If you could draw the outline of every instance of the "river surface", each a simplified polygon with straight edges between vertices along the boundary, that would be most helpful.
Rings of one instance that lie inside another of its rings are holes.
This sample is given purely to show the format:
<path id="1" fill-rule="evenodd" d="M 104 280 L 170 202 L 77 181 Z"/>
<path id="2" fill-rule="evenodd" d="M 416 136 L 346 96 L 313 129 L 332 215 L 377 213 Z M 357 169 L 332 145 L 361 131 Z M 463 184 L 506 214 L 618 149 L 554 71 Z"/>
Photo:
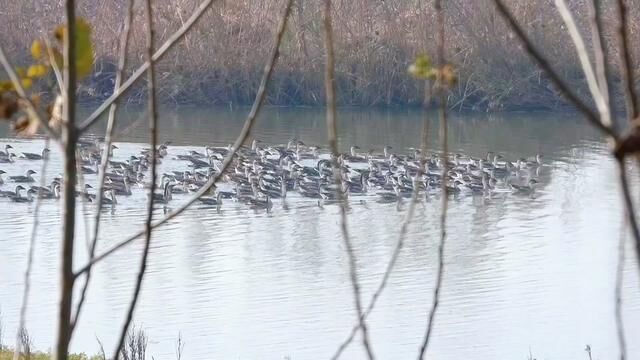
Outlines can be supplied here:
<path id="1" fill-rule="evenodd" d="M 450 150 L 483 158 L 490 149 L 512 160 L 544 153 L 545 165 L 537 176 L 541 183 L 533 198 L 507 195 L 488 198 L 464 196 L 450 199 L 445 256 L 445 276 L 429 354 L 431 359 L 528 359 L 586 359 L 585 346 L 590 344 L 594 359 L 612 359 L 618 356 L 614 311 L 614 291 L 622 213 L 615 163 L 608 157 L 606 141 L 575 115 L 539 114 L 452 115 L 449 126 Z M 270 214 L 230 202 L 219 212 L 198 205 L 154 232 L 147 274 L 134 321 L 149 337 L 148 354 L 157 359 L 174 359 L 177 338 L 180 333 L 185 344 L 183 359 L 329 359 L 356 322 L 347 257 L 339 226 L 339 208 L 333 204 L 318 208 L 315 201 L 288 196 L 286 208 L 277 200 Z M 388 285 L 368 321 L 373 350 L 378 359 L 414 359 L 420 347 L 433 294 L 439 234 L 440 201 L 434 200 L 419 204 L 404 247 Z M 111 353 L 130 298 L 143 246 L 140 240 L 96 266 L 89 296 L 71 347 L 73 352 L 97 353 L 97 337 Z M 53 346 L 57 304 L 61 212 L 58 200 L 42 201 L 31 285 L 27 326 L 37 349 L 46 350 Z M 357 268 L 365 304 L 376 289 L 396 243 L 408 206 L 353 200 L 347 219 L 357 255 Z M 35 206 L 0 200 L 0 305 L 5 343 L 11 343 L 17 326 L 29 238 Z M 233 141 L 248 110 L 182 108 L 163 112 L 159 139 L 173 141 L 160 171 L 186 169 L 185 163 L 168 159 L 191 149 L 201 150 L 207 144 L 227 145 Z M 422 123 L 420 112 L 345 110 L 339 112 L 341 144 L 379 149 L 388 144 L 401 154 L 418 145 Z M 326 130 L 322 109 L 268 109 L 263 112 L 253 134 L 267 144 L 285 143 L 294 136 L 308 144 L 326 144 Z M 140 188 L 129 198 L 121 198 L 114 211 L 104 211 L 98 253 L 142 227 L 146 196 Z M 640 302 L 638 271 L 628 235 L 623 288 L 623 310 L 629 358 L 640 358 Z M 147 145 L 145 111 L 126 109 L 117 128 L 115 160 L 124 160 Z M 14 138 L 6 127 L 0 128 L 0 146 L 10 142 L 16 151 L 40 152 L 45 141 Z M 88 215 L 79 215 L 76 268 L 86 261 L 85 220 L 92 218 L 94 209 L 89 206 Z M 42 161 L 17 160 L 14 164 L 0 164 L 9 175 L 23 174 L 29 167 L 41 174 Z M 47 173 L 49 179 L 62 171 L 60 150 L 54 145 Z M 359 336 L 343 355 L 343 359 L 365 358 Z M 429 148 L 438 149 L 436 119 L 430 127 Z M 178 206 L 186 196 L 175 196 L 167 211 Z M 96 175 L 85 175 L 85 182 L 95 183 Z M 13 189 L 8 180 L 0 190 Z"/>

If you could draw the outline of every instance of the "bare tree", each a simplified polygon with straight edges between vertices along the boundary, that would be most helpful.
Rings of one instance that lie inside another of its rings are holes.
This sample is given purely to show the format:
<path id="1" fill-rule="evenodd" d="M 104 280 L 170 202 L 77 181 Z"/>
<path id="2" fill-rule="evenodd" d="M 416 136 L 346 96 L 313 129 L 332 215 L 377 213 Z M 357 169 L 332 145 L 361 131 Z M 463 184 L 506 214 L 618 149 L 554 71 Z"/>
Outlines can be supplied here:
<path id="1" fill-rule="evenodd" d="M 153 54 L 154 33 L 153 24 L 153 12 L 151 0 L 145 0 L 145 12 L 147 23 L 146 42 L 147 40 L 147 60 L 150 65 L 147 70 L 148 94 L 149 129 L 151 148 L 150 146 L 151 176 L 148 197 L 148 203 L 145 224 L 145 242 L 140 267 L 135 285 L 133 296 L 129 305 L 124 324 L 121 329 L 118 343 L 114 353 L 115 360 L 118 360 L 123 346 L 128 329 L 133 319 L 133 315 L 137 304 L 143 281 L 146 271 L 151 241 L 152 231 L 152 225 L 156 184 L 157 180 L 157 165 L 158 161 L 157 156 L 158 151 L 157 146 L 158 136 L 157 127 L 156 84 Z"/>
<path id="2" fill-rule="evenodd" d="M 336 109 L 335 96 L 334 54 L 333 51 L 333 34 L 331 16 L 331 0 L 325 0 L 324 5 L 323 20 L 324 24 L 326 60 L 325 71 L 326 107 L 326 117 L 328 133 L 328 140 L 332 155 L 332 163 L 334 179 L 337 186 L 336 195 L 340 208 L 341 230 L 349 261 L 350 277 L 359 326 L 362 331 L 363 345 L 370 360 L 374 358 L 370 343 L 362 305 L 360 287 L 357 272 L 357 261 L 352 242 L 349 236 L 347 218 L 347 201 L 342 179 L 343 175 L 342 170 L 342 164 L 339 163 L 339 153 L 337 141 Z"/>

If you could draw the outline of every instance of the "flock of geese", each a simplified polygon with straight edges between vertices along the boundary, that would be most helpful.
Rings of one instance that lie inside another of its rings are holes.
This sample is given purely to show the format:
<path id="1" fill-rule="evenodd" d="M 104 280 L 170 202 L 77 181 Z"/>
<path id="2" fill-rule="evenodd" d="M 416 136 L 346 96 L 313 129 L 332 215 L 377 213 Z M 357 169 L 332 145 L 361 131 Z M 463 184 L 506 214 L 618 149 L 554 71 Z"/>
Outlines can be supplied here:
<path id="1" fill-rule="evenodd" d="M 536 178 L 542 165 L 542 155 L 536 155 L 534 159 L 505 160 L 500 154 L 488 153 L 482 159 L 456 153 L 445 156 L 435 153 L 422 156 L 420 150 L 412 149 L 410 154 L 395 154 L 389 145 L 378 151 L 358 152 L 360 148 L 352 145 L 350 152 L 340 154 L 335 160 L 329 153 L 321 152 L 319 146 L 308 146 L 296 139 L 280 146 L 268 146 L 256 139 L 249 146 L 238 149 L 232 163 L 220 178 L 221 182 L 210 195 L 199 198 L 200 203 L 220 209 L 223 201 L 232 201 L 248 205 L 254 209 L 272 209 L 274 199 L 285 199 L 289 193 L 316 200 L 319 206 L 337 201 L 339 190 L 347 199 L 357 196 L 366 196 L 380 203 L 394 203 L 410 197 L 417 189 L 420 199 L 440 194 L 444 180 L 447 195 L 458 196 L 465 195 L 489 197 L 497 193 L 512 193 L 518 195 L 533 196 L 537 182 Z M 220 175 L 222 161 L 232 150 L 230 145 L 225 147 L 206 146 L 201 151 L 191 150 L 175 154 L 168 141 L 155 149 L 158 163 L 172 158 L 181 168 L 168 172 L 159 173 L 159 182 L 154 198 L 157 203 L 168 204 L 175 194 L 186 194 L 198 191 L 212 176 Z M 14 163 L 25 161 L 41 162 L 49 156 L 50 150 L 46 148 L 40 153 L 19 152 L 10 144 L 6 144 L 0 154 L 0 196 L 21 203 L 31 202 L 37 197 L 44 199 L 56 199 L 60 197 L 62 178 L 57 176 L 46 186 L 34 186 L 36 170 L 30 169 L 23 175 L 12 173 Z M 115 206 L 121 198 L 132 195 L 136 188 L 149 189 L 150 150 L 146 148 L 122 161 L 110 160 L 104 186 L 103 206 Z M 78 143 L 79 168 L 83 174 L 97 174 L 103 153 L 101 139 L 87 139 Z M 95 187 L 87 182 L 76 194 L 92 202 L 96 200 Z M 336 185 L 334 171 L 339 171 L 342 185 Z M 116 145 L 112 145 L 110 152 L 120 151 Z M 334 170 L 334 162 L 340 167 Z M 445 160 L 447 171 L 444 175 Z M 11 185 L 12 190 L 4 190 Z"/>

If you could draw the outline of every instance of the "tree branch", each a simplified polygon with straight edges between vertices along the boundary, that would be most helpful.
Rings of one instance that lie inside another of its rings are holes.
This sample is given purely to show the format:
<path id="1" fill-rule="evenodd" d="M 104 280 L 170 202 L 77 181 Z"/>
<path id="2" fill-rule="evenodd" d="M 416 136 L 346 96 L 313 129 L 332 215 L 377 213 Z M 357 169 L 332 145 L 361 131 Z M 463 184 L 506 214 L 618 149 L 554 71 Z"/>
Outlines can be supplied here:
<path id="1" fill-rule="evenodd" d="M 388 281 L 403 248 L 409 226 L 413 218 L 420 191 L 419 186 L 419 180 L 424 173 L 425 165 L 425 156 L 427 145 L 429 126 L 428 106 L 430 103 L 430 96 L 429 81 L 425 81 L 425 89 L 424 112 L 420 159 L 420 165 L 416 175 L 416 179 L 409 208 L 406 216 L 401 227 L 399 237 L 382 279 L 376 291 L 372 297 L 366 310 L 361 316 L 365 321 L 369 315 L 373 310 L 379 298 L 386 287 Z M 347 337 L 341 344 L 331 358 L 333 360 L 337 360 L 352 341 L 360 328 L 359 323 L 352 328 L 350 333 Z"/>
<path id="2" fill-rule="evenodd" d="M 592 44 L 594 51 L 595 64 L 597 81 L 599 85 L 600 89 L 608 108 L 608 115 L 611 120 L 611 126 L 614 132 L 617 127 L 616 122 L 612 115 L 612 108 L 610 95 L 609 74 L 608 57 L 605 48 L 604 31 L 601 11 L 600 6 L 600 0 L 592 0 L 588 2 L 590 16 Z"/>
<path id="3" fill-rule="evenodd" d="M 638 112 L 637 97 L 635 89 L 635 83 L 631 54 L 629 46 L 628 31 L 627 8 L 624 0 L 617 0 L 617 7 L 619 19 L 618 35 L 620 50 L 620 67 L 621 77 L 625 94 L 627 113 L 628 119 L 634 119 L 638 117 Z"/>
<path id="4" fill-rule="evenodd" d="M 600 121 L 604 126 L 611 127 L 611 123 L 610 112 L 608 106 L 608 102 L 605 98 L 602 93 L 589 58 L 584 41 L 578 29 L 573 16 L 567 6 L 565 0 L 555 0 L 556 6 L 567 28 L 575 48 L 591 94 L 596 104 L 600 117 Z"/>
<path id="5" fill-rule="evenodd" d="M 493 0 L 498 11 L 523 44 L 527 53 L 535 60 L 540 68 L 548 75 L 550 79 L 560 92 L 564 96 L 582 113 L 591 124 L 606 134 L 613 138 L 617 138 L 612 129 L 601 122 L 596 113 L 579 98 L 569 87 L 569 86 L 552 67 L 549 62 L 533 44 L 508 8 L 504 4 L 503 0 Z"/>
<path id="6" fill-rule="evenodd" d="M 63 191 L 64 203 L 63 228 L 61 262 L 61 292 L 58 323 L 58 336 L 55 360 L 67 359 L 69 345 L 71 338 L 71 311 L 73 299 L 73 290 L 75 278 L 73 271 L 75 217 L 76 201 L 75 197 L 76 179 L 76 145 L 77 135 L 75 121 L 76 87 L 76 80 L 75 35 L 76 31 L 75 0 L 65 0 L 65 10 L 67 21 L 67 27 L 64 39 L 64 83 L 66 87 L 66 92 L 64 100 L 64 105 L 62 131 L 62 142 L 64 146 L 64 187 Z"/>
<path id="7" fill-rule="evenodd" d="M 424 337 L 419 352 L 418 358 L 422 360 L 427 351 L 440 298 L 440 293 L 442 286 L 444 271 L 444 251 L 447 233 L 448 191 L 447 187 L 448 177 L 448 136 L 447 107 L 447 95 L 446 93 L 448 84 L 444 83 L 444 77 L 440 75 L 437 81 L 437 89 L 439 100 L 439 112 L 440 136 L 444 161 L 441 185 L 442 207 L 440 221 L 440 236 L 438 250 L 438 264 L 436 274 L 436 281 L 433 296 L 432 305 L 428 316 L 428 320 Z M 437 61 L 440 71 L 446 63 L 445 54 L 445 15 L 442 6 L 441 0 L 435 0 L 434 5 L 438 30 Z"/>
<path id="8" fill-rule="evenodd" d="M 49 126 L 48 122 L 41 117 L 37 109 L 33 103 L 28 97 L 19 78 L 7 58 L 2 46 L 0 44 L 0 62 L 11 81 L 17 93 L 27 106 L 26 110 L 29 117 L 36 120 L 46 131 L 50 137 L 56 141 L 60 141 L 60 134 Z"/>
<path id="9" fill-rule="evenodd" d="M 118 100 L 110 105 L 105 139 L 98 176 L 98 180 L 96 196 L 96 209 L 94 225 L 89 253 L 89 260 L 91 261 L 95 255 L 97 244 L 104 197 L 104 185 L 106 174 L 107 166 L 112 153 L 111 148 L 114 129 L 115 129 L 117 104 Z M 118 69 L 116 75 L 114 86 L 114 91 L 120 87 L 126 64 L 131 25 L 133 17 L 133 6 L 134 0 L 129 0 L 123 29 L 121 35 L 121 41 L 119 51 Z M 86 275 L 80 298 L 76 308 L 74 319 L 72 323 L 72 331 L 74 330 L 82 310 L 86 297 L 91 278 L 90 268 Z"/>
<path id="10" fill-rule="evenodd" d="M 37 191 L 36 202 L 33 217 L 34 217 L 34 221 L 31 232 L 27 261 L 27 265 L 24 276 L 24 287 L 17 335 L 16 336 L 16 342 L 13 360 L 19 360 L 22 345 L 21 336 L 23 329 L 26 329 L 26 317 L 28 305 L 28 300 L 30 292 L 31 283 L 30 281 L 37 236 L 37 229 L 39 225 L 39 214 L 41 203 L 40 190 Z M 40 187 L 44 187 L 46 184 L 46 171 L 48 163 L 48 156 L 43 158 L 43 163 L 41 168 Z M 48 148 L 49 144 L 49 139 L 47 138 L 45 142 L 45 148 Z"/>
<path id="11" fill-rule="evenodd" d="M 104 111 L 108 108 L 128 89 L 145 73 L 150 65 L 150 61 L 146 61 L 104 102 L 85 120 L 79 125 L 79 132 L 83 133 L 92 125 L 97 121 Z M 182 39 L 191 28 L 195 25 L 205 12 L 215 0 L 204 0 L 191 16 L 155 53 L 152 58 L 153 62 L 158 62 L 178 41 Z"/>
<path id="12" fill-rule="evenodd" d="M 350 277 L 359 326 L 362 331 L 362 337 L 363 345 L 370 360 L 375 359 L 370 344 L 366 323 L 363 312 L 360 289 L 357 272 L 357 261 L 353 246 L 348 232 L 347 213 L 347 200 L 344 195 L 341 166 L 338 162 L 339 154 L 337 140 L 336 109 L 335 89 L 333 37 L 331 14 L 331 0 L 325 0 L 323 16 L 325 39 L 324 43 L 326 54 L 325 76 L 326 104 L 326 118 L 328 133 L 328 140 L 332 154 L 332 163 L 334 178 L 337 187 L 336 194 L 340 209 L 341 225 L 342 236 L 346 249 L 349 260 Z"/>
<path id="13" fill-rule="evenodd" d="M 173 212 L 153 224 L 152 228 L 156 228 L 176 217 L 186 210 L 202 196 L 209 192 L 232 162 L 237 151 L 246 140 L 250 134 L 263 103 L 266 96 L 267 88 L 270 81 L 275 64 L 279 56 L 279 49 L 290 13 L 291 5 L 294 0 L 288 0 L 283 16 L 278 26 L 278 29 L 275 35 L 275 45 L 265 66 L 261 82 L 251 109 L 240 132 L 233 145 L 232 149 L 222 162 L 221 171 L 209 179 L 206 184 L 185 203 Z M 146 233 L 146 230 L 142 230 L 125 239 L 91 260 L 83 267 L 76 272 L 75 277 L 79 276 L 88 271 L 97 263 L 103 260 L 112 254 L 130 244 L 138 238 Z"/>
<path id="14" fill-rule="evenodd" d="M 114 353 L 114 359 L 119 360 L 128 330 L 133 318 L 133 314 L 137 304 L 147 266 L 148 258 L 151 242 L 154 199 L 154 191 L 156 186 L 157 176 L 157 140 L 158 136 L 157 131 L 157 114 L 155 86 L 155 76 L 153 56 L 153 44 L 154 40 L 153 19 L 153 13 L 151 0 L 145 0 L 145 12 L 147 20 L 147 30 L 146 34 L 147 46 L 147 60 L 150 64 L 148 71 L 148 96 L 149 128 L 151 143 L 151 176 L 148 201 L 147 216 L 145 223 L 145 242 L 139 271 L 136 282 L 133 296 L 129 305 L 124 324 L 121 329 L 118 343 Z"/>
<path id="15" fill-rule="evenodd" d="M 626 231 L 628 220 L 625 208 L 625 213 L 623 217 L 623 223 L 620 232 L 620 238 L 618 248 L 618 262 L 616 270 L 616 275 L 614 296 L 615 302 L 615 316 L 617 336 L 620 349 L 620 360 L 626 360 L 626 343 L 624 329 L 624 324 L 622 312 L 622 290 L 624 273 L 625 255 Z"/>

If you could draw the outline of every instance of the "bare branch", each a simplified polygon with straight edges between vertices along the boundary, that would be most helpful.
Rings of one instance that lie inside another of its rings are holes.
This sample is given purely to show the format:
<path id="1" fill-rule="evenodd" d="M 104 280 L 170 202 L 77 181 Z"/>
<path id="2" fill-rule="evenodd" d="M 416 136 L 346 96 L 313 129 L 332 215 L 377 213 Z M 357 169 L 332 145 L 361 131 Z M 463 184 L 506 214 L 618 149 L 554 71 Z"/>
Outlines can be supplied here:
<path id="1" fill-rule="evenodd" d="M 110 106 L 104 144 L 98 176 L 98 180 L 96 198 L 96 209 L 94 225 L 89 253 L 90 261 L 95 255 L 97 244 L 104 197 L 104 185 L 108 163 L 112 153 L 111 149 L 113 134 L 115 127 L 116 119 L 117 101 Z M 127 11 L 121 36 L 121 42 L 119 52 L 118 71 L 117 69 L 114 87 L 114 91 L 120 87 L 126 64 L 131 25 L 133 17 L 133 6 L 134 0 L 128 0 Z M 80 298 L 76 308 L 74 319 L 72 323 L 72 331 L 73 331 L 81 313 L 91 279 L 91 272 L 89 268 L 86 274 L 85 279 Z"/>
<path id="2" fill-rule="evenodd" d="M 627 358 L 626 353 L 626 343 L 624 329 L 624 323 L 622 313 L 622 290 L 624 273 L 625 255 L 626 231 L 628 221 L 625 208 L 625 213 L 623 217 L 623 223 L 620 232 L 620 238 L 618 246 L 618 262 L 616 270 L 615 290 L 614 294 L 615 302 L 615 317 L 617 334 L 620 351 L 620 360 L 624 360 Z"/>
<path id="3" fill-rule="evenodd" d="M 31 232 L 27 261 L 27 265 L 24 276 L 24 286 L 18 329 L 13 360 L 19 360 L 22 342 L 21 341 L 21 329 L 26 329 L 26 317 L 31 284 L 30 279 L 33 264 L 37 235 L 37 231 L 39 224 L 39 214 L 41 203 L 41 190 L 39 189 L 37 193 L 34 214 L 34 220 Z M 43 157 L 43 163 L 41 169 L 40 186 L 42 189 L 46 184 L 46 171 L 48 163 L 48 156 Z M 45 142 L 45 148 L 48 148 L 49 144 L 49 139 L 47 138 Z"/>
<path id="4" fill-rule="evenodd" d="M 271 79 L 274 67 L 279 55 L 279 49 L 290 13 L 291 5 L 294 0 L 288 0 L 283 16 L 278 26 L 278 29 L 275 35 L 275 45 L 265 66 L 261 82 L 251 109 L 240 132 L 233 145 L 232 149 L 222 162 L 221 171 L 209 179 L 206 184 L 185 203 L 173 212 L 153 224 L 152 228 L 156 228 L 169 221 L 182 213 L 194 203 L 202 196 L 209 192 L 232 162 L 237 151 L 247 139 L 250 134 L 263 103 L 266 96 L 267 87 Z M 130 244 L 138 238 L 146 233 L 146 230 L 142 230 L 122 241 L 91 260 L 83 267 L 76 272 L 76 277 L 81 275 L 86 272 L 94 265 L 119 250 Z"/>
<path id="5" fill-rule="evenodd" d="M 122 85 L 85 120 L 79 125 L 80 133 L 85 132 L 89 127 L 95 123 L 106 109 L 118 99 L 137 80 L 143 75 L 150 65 L 149 61 L 144 62 Z M 195 25 L 205 12 L 215 0 L 204 0 L 191 16 L 155 53 L 152 58 L 153 62 L 158 62 L 178 41 L 182 39 L 189 30 Z"/>
<path id="6" fill-rule="evenodd" d="M 57 141 L 60 139 L 60 134 L 49 126 L 48 122 L 41 117 L 37 109 L 33 103 L 28 97 L 19 78 L 10 63 L 6 55 L 2 46 L 0 44 L 0 62 L 11 81 L 17 93 L 27 106 L 26 110 L 29 117 L 36 120 L 46 131 L 51 138 Z"/>
<path id="7" fill-rule="evenodd" d="M 325 0 L 324 5 L 323 20 L 324 24 L 326 60 L 325 71 L 326 109 L 326 117 L 328 133 L 328 140 L 332 153 L 332 162 L 334 178 L 337 187 L 336 194 L 340 209 L 342 238 L 344 242 L 349 260 L 350 276 L 357 316 L 362 334 L 363 345 L 369 359 L 375 359 L 370 345 L 366 321 L 363 316 L 363 312 L 360 289 L 357 272 L 357 261 L 353 246 L 348 232 L 347 213 L 347 199 L 345 198 L 343 186 L 341 164 L 339 164 L 339 154 L 337 140 L 336 109 L 335 89 L 333 37 L 331 14 L 331 0 Z"/>
<path id="8" fill-rule="evenodd" d="M 150 64 L 148 71 L 148 99 L 149 121 L 149 129 L 151 141 L 151 174 L 147 212 L 147 217 L 145 223 L 145 242 L 140 267 L 138 274 L 133 296 L 129 305 L 124 324 L 121 329 L 118 343 L 114 353 L 114 359 L 119 360 L 120 354 L 123 347 L 128 330 L 133 318 L 133 314 L 137 304 L 147 266 L 148 257 L 151 243 L 153 213 L 154 203 L 154 194 L 157 178 L 157 156 L 158 152 L 157 147 L 158 134 L 157 129 L 157 116 L 155 78 L 153 55 L 154 32 L 153 27 L 153 12 L 151 0 L 145 0 L 145 12 L 147 20 L 147 30 L 146 34 L 147 46 L 147 60 Z"/>
<path id="9" fill-rule="evenodd" d="M 601 91 L 588 55 L 584 41 L 578 29 L 573 16 L 567 6 L 565 0 L 555 0 L 556 6 L 567 28 L 574 45 L 591 94 L 596 104 L 600 117 L 600 121 L 606 126 L 610 128 L 611 124 L 610 112 L 608 106 L 608 102 L 603 95 Z"/>
<path id="10" fill-rule="evenodd" d="M 46 38 L 44 38 L 47 54 L 49 58 L 49 63 L 51 64 L 58 86 L 60 93 L 65 96 L 66 91 L 63 80 L 62 74 L 56 61 L 55 62 L 55 57 L 52 46 L 51 47 L 50 41 Z"/>
<path id="11" fill-rule="evenodd" d="M 416 205 L 418 201 L 420 190 L 418 181 L 415 181 L 412 195 L 411 202 L 400 230 L 400 234 L 392 255 L 386 268 L 381 281 L 370 301 L 368 306 L 361 318 L 366 319 L 373 310 L 377 301 L 386 287 L 387 284 L 404 244 L 409 226 L 413 218 Z M 425 81 L 425 91 L 423 127 L 421 144 L 420 165 L 416 174 L 416 179 L 419 180 L 424 173 L 425 165 L 425 155 L 427 147 L 427 143 L 429 127 L 429 117 L 427 108 L 430 101 L 430 90 L 429 81 Z M 335 354 L 330 359 L 337 360 L 353 340 L 360 327 L 359 322 L 358 325 L 354 326 L 350 333 L 337 349 Z"/>
<path id="12" fill-rule="evenodd" d="M 640 261 L 640 232 L 635 214 L 634 206 L 628 182 L 628 178 L 626 170 L 626 166 L 624 158 L 618 158 L 619 177 L 622 191 L 622 195 L 624 200 L 627 212 L 627 216 L 629 223 L 631 227 L 631 231 L 635 242 L 635 246 L 636 258 Z"/>
<path id="13" fill-rule="evenodd" d="M 438 264 L 436 274 L 436 281 L 433 296 L 432 305 L 428 316 L 428 320 L 425 333 L 419 353 L 418 359 L 422 360 L 426 354 L 435 320 L 435 316 L 439 305 L 440 293 L 442 286 L 444 271 L 444 251 L 447 233 L 448 191 L 447 187 L 448 179 L 448 136 L 447 107 L 447 87 L 442 76 L 438 77 L 436 89 L 439 97 L 439 110 L 440 136 L 444 161 L 441 185 L 442 207 L 440 221 L 440 236 L 438 250 Z M 445 15 L 442 6 L 441 0 L 435 0 L 434 5 L 438 30 L 437 63 L 441 70 L 446 63 L 445 54 Z"/>
<path id="14" fill-rule="evenodd" d="M 608 58 L 607 53 L 605 50 L 604 31 L 601 11 L 600 6 L 600 0 L 592 0 L 587 2 L 589 7 L 592 43 L 594 51 L 595 67 L 597 80 L 601 91 L 608 108 L 608 115 L 611 120 L 611 127 L 615 130 L 617 125 L 612 115 L 612 111 L 610 94 Z"/>
<path id="15" fill-rule="evenodd" d="M 582 113 L 591 124 L 606 134 L 614 138 L 616 137 L 611 128 L 603 124 L 598 117 L 596 113 L 577 96 L 569 87 L 569 86 L 552 67 L 549 62 L 533 44 L 508 8 L 504 4 L 503 0 L 493 0 L 496 6 L 498 11 L 523 44 L 527 52 L 537 63 L 540 68 L 548 75 L 550 79 L 560 92 L 563 95 Z"/>
<path id="16" fill-rule="evenodd" d="M 617 0 L 617 7 L 619 19 L 618 35 L 620 46 L 620 72 L 625 94 L 627 113 L 628 119 L 635 119 L 638 115 L 637 95 L 635 89 L 635 82 L 628 36 L 628 28 L 627 9 L 625 0 Z"/>
<path id="17" fill-rule="evenodd" d="M 75 279 L 73 271 L 73 263 L 75 234 L 74 233 L 76 220 L 75 211 L 76 207 L 75 190 L 77 178 L 76 173 L 76 146 L 77 134 L 75 122 L 76 88 L 76 78 L 75 37 L 76 31 L 75 0 L 65 0 L 65 10 L 67 21 L 67 28 L 64 39 L 64 83 L 66 87 L 66 92 L 64 100 L 64 106 L 62 130 L 62 142 L 64 146 L 64 187 L 63 191 L 64 203 L 63 228 L 61 262 L 61 290 L 58 321 L 57 342 L 55 353 L 55 359 L 62 360 L 67 358 L 69 345 L 71 338 L 71 311 L 73 299 L 73 290 Z"/>

